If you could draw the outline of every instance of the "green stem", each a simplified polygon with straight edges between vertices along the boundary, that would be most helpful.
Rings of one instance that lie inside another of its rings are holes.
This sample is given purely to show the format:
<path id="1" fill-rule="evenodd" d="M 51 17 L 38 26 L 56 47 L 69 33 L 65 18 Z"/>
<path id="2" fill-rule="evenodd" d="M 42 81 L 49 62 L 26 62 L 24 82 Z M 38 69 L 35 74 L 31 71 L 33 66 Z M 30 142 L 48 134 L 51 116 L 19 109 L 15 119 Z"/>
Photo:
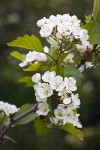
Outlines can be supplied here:
<path id="1" fill-rule="evenodd" d="M 69 50 L 71 48 L 73 43 L 69 43 L 67 47 L 65 48 L 64 52 Z"/>
<path id="2" fill-rule="evenodd" d="M 100 22 L 100 0 L 94 0 L 93 13 L 93 20 L 95 21 Z"/>
<path id="3" fill-rule="evenodd" d="M 56 64 L 56 61 L 53 56 L 52 56 L 49 54 L 44 52 L 45 54 L 52 58 L 52 59 Z"/>

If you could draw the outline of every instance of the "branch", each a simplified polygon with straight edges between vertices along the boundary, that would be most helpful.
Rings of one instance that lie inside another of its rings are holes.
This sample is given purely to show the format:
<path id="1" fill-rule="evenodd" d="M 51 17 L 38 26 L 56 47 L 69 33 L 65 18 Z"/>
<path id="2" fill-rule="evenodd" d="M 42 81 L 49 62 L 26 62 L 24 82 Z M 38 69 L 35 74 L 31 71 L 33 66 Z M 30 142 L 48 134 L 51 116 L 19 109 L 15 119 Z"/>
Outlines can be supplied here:
<path id="1" fill-rule="evenodd" d="M 7 132 L 12 126 L 12 125 L 21 119 L 33 112 L 35 112 L 37 107 L 39 103 L 36 104 L 30 109 L 26 111 L 26 112 L 15 118 L 12 118 L 11 116 L 10 123 L 3 129 L 5 130 L 1 131 L 0 136 L 0 143 L 2 143 L 4 137 Z"/>
<path id="2" fill-rule="evenodd" d="M 76 69 L 78 69 L 82 66 L 80 65 L 84 65 L 86 61 L 90 58 L 90 56 L 100 48 L 97 44 L 95 44 L 93 49 L 85 58 L 81 59 L 81 61 L 77 64 Z"/>

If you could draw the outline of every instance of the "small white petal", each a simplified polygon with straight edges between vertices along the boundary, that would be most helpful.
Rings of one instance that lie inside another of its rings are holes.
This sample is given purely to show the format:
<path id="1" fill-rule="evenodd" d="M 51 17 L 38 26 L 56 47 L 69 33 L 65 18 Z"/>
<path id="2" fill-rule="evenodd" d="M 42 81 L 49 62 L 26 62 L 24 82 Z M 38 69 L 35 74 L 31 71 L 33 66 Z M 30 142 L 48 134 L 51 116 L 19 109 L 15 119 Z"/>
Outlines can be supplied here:
<path id="1" fill-rule="evenodd" d="M 44 46 L 44 51 L 45 53 L 49 53 L 49 48 L 46 46 Z"/>
<path id="2" fill-rule="evenodd" d="M 71 98 L 65 98 L 63 101 L 64 104 L 70 104 L 71 102 Z"/>
<path id="3" fill-rule="evenodd" d="M 41 79 L 41 74 L 39 73 L 37 73 L 32 76 L 32 80 L 34 83 L 38 83 Z"/>

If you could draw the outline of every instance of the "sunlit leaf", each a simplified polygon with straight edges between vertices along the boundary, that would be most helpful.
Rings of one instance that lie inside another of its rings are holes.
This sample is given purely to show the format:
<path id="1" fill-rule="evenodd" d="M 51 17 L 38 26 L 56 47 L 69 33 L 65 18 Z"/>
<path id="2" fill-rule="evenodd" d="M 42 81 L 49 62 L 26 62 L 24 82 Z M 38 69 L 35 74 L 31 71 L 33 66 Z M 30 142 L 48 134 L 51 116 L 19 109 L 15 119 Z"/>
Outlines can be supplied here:
<path id="1" fill-rule="evenodd" d="M 41 64 L 42 63 L 35 63 L 33 64 L 27 68 L 23 69 L 25 71 L 36 71 L 40 68 Z"/>
<path id="2" fill-rule="evenodd" d="M 32 87 L 34 83 L 32 81 L 32 77 L 28 76 L 26 76 L 18 80 L 18 82 L 23 83 L 27 84 L 26 85 L 26 87 Z"/>
<path id="3" fill-rule="evenodd" d="M 84 133 L 80 130 L 75 128 L 72 124 L 68 123 L 64 125 L 60 128 L 70 133 L 81 140 L 83 140 L 84 136 Z"/>
<path id="4" fill-rule="evenodd" d="M 46 71 L 50 69 L 50 67 L 48 66 L 41 66 L 40 70 L 41 68 L 41 71 Z"/>
<path id="5" fill-rule="evenodd" d="M 10 55 L 19 60 L 22 61 L 25 59 L 23 55 L 17 51 L 12 51 L 10 54 Z"/>
<path id="6" fill-rule="evenodd" d="M 57 74 L 57 66 L 52 66 L 50 70 L 51 71 L 55 71 Z"/>
<path id="7" fill-rule="evenodd" d="M 40 40 L 34 35 L 28 36 L 30 35 L 24 35 L 23 37 L 19 37 L 15 40 L 7 43 L 8 46 L 15 47 L 24 48 L 30 50 L 34 50 L 39 52 L 43 52 L 43 48 Z"/>

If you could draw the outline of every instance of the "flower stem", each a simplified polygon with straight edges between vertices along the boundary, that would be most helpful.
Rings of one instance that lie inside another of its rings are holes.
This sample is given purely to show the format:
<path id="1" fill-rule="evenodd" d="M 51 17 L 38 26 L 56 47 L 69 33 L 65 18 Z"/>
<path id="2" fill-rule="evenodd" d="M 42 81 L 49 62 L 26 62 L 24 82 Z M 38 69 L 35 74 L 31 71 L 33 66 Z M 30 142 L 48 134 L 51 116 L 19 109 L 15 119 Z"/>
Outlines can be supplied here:
<path id="1" fill-rule="evenodd" d="M 87 55 L 85 58 L 81 59 L 81 61 L 77 64 L 76 69 L 78 69 L 82 66 L 80 65 L 84 65 L 88 59 L 89 59 L 92 54 L 96 52 L 99 48 L 100 47 L 96 44 L 95 43 L 93 50 L 88 54 Z"/>
<path id="2" fill-rule="evenodd" d="M 93 13 L 93 20 L 95 21 L 100 22 L 100 0 L 94 0 Z"/>

